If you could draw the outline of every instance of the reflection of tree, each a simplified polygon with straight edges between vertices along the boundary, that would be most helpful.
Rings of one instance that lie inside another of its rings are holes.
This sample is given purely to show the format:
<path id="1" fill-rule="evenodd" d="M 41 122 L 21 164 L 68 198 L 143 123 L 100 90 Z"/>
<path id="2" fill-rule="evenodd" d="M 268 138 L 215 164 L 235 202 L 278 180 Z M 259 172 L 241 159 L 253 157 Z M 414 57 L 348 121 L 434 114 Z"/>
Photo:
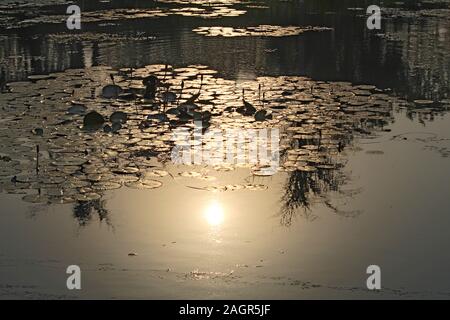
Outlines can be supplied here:
<path id="1" fill-rule="evenodd" d="M 303 207 L 305 213 L 308 218 L 309 207 L 310 209 L 310 203 L 308 195 L 310 191 L 310 182 L 309 184 L 311 178 L 309 173 L 298 171 L 291 173 L 285 188 L 285 192 L 282 198 L 283 204 L 281 211 L 281 224 L 285 226 L 289 226 L 292 224 L 292 220 L 298 209 Z"/>
<path id="2" fill-rule="evenodd" d="M 285 188 L 285 192 L 282 198 L 283 205 L 281 211 L 281 224 L 285 226 L 290 226 L 299 209 L 303 209 L 303 217 L 309 220 L 315 219 L 315 217 L 310 210 L 311 202 L 311 196 L 321 196 L 326 193 L 332 191 L 338 191 L 339 187 L 345 181 L 344 177 L 340 175 L 338 171 L 326 169 L 319 169 L 315 172 L 311 172 L 295 171 L 290 174 Z"/>
<path id="3" fill-rule="evenodd" d="M 99 200 L 86 201 L 82 201 L 78 202 L 74 205 L 73 211 L 73 215 L 78 221 L 81 226 L 86 226 L 92 219 L 97 214 L 100 221 L 105 221 L 108 225 L 112 225 L 111 224 L 108 217 L 109 213 L 106 208 L 106 200 L 97 199 Z"/>
<path id="4" fill-rule="evenodd" d="M 347 182 L 349 178 L 342 170 L 345 164 L 335 153 L 330 151 L 335 148 L 338 153 L 342 152 L 346 146 L 350 145 L 355 135 L 359 133 L 366 135 L 379 128 L 383 128 L 388 123 L 387 119 L 390 117 L 390 113 L 379 109 L 378 114 L 381 118 L 360 118 L 355 116 L 354 122 L 350 130 L 342 135 L 330 135 L 331 143 L 337 147 L 329 147 L 321 146 L 321 139 L 291 139 L 289 143 L 289 149 L 297 149 L 305 145 L 317 145 L 319 150 L 323 152 L 328 151 L 328 156 L 324 162 L 332 166 L 328 166 L 314 165 L 316 171 L 311 172 L 298 170 L 291 172 L 284 189 L 285 191 L 281 199 L 282 203 L 280 214 L 280 224 L 288 227 L 292 225 L 293 220 L 297 214 L 301 214 L 306 220 L 314 220 L 316 217 L 312 212 L 311 208 L 313 201 L 320 198 L 321 202 L 335 214 L 344 217 L 357 217 L 361 212 L 357 210 L 353 211 L 345 211 L 332 204 L 328 197 L 329 193 L 332 192 L 346 196 L 348 196 L 339 189 Z M 282 157 L 286 157 L 287 151 L 282 153 Z"/>

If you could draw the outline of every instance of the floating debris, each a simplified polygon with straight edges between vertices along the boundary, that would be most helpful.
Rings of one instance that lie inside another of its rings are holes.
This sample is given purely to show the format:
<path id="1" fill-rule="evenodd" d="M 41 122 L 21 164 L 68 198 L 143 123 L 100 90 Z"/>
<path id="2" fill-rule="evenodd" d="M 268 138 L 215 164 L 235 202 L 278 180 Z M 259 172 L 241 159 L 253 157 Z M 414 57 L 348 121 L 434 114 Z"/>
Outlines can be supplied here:
<path id="1" fill-rule="evenodd" d="M 39 136 L 43 136 L 44 132 L 45 131 L 41 128 L 34 128 L 36 129 L 32 129 L 32 133 L 35 135 Z"/>
<path id="2" fill-rule="evenodd" d="M 384 153 L 383 151 L 379 150 L 370 150 L 366 151 L 366 154 L 375 155 L 383 155 Z"/>
<path id="3" fill-rule="evenodd" d="M 330 31 L 334 29 L 323 27 L 315 27 L 309 26 L 305 27 L 289 26 L 263 25 L 259 25 L 260 26 L 242 28 L 224 27 L 219 26 L 205 27 L 199 27 L 192 30 L 195 32 L 202 35 L 210 37 L 220 36 L 225 37 L 238 37 L 251 36 L 274 37 L 279 37 L 296 36 L 306 32 L 317 32 Z"/>
<path id="4" fill-rule="evenodd" d="M 248 190 L 255 191 L 263 191 L 268 189 L 268 187 L 267 185 L 259 184 L 249 184 L 244 187 Z"/>
<path id="5" fill-rule="evenodd" d="M 205 272 L 197 270 L 194 270 L 184 275 L 185 280 L 186 279 L 197 280 L 218 279 L 233 279 L 237 276 L 234 276 L 234 271 L 232 270 L 229 272 Z"/>

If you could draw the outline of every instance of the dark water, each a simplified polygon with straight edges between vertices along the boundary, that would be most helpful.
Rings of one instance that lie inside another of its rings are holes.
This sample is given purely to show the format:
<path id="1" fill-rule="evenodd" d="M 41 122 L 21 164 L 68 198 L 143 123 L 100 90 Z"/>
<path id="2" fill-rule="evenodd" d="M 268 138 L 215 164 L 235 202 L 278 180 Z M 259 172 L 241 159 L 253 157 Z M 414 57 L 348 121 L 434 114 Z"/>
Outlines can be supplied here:
<path id="1" fill-rule="evenodd" d="M 210 19 L 177 16 L 143 19 L 126 19 L 109 23 L 84 23 L 81 32 L 68 31 L 64 24 L 40 24 L 30 27 L 0 31 L 0 70 L 2 77 L 9 81 L 23 79 L 30 74 L 39 74 L 94 65 L 110 65 L 114 67 L 142 66 L 155 63 L 169 63 L 174 65 L 203 64 L 208 65 L 232 79 L 252 78 L 262 75 L 306 75 L 318 80 L 347 80 L 355 83 L 374 84 L 382 88 L 392 88 L 396 93 L 409 99 L 443 99 L 449 97 L 450 46 L 449 19 L 444 17 L 424 19 L 386 18 L 382 19 L 382 30 L 367 30 L 363 10 L 345 10 L 350 6 L 363 6 L 363 1 L 348 1 L 332 4 L 328 1 L 295 1 L 285 2 L 270 1 L 256 3 L 270 8 L 243 8 L 249 12 L 241 16 Z M 205 37 L 192 32 L 195 27 L 212 25 L 241 27 L 261 25 L 260 24 L 331 27 L 335 31 L 319 33 L 306 33 L 299 36 L 275 38 L 253 37 L 227 38 L 219 37 Z M 172 7 L 176 5 L 139 1 L 113 1 L 109 4 L 83 3 L 83 10 L 92 11 L 97 9 L 116 8 Z M 54 6 L 46 11 L 53 13 L 64 13 L 65 6 Z M 234 5 L 241 10 L 242 5 Z"/>

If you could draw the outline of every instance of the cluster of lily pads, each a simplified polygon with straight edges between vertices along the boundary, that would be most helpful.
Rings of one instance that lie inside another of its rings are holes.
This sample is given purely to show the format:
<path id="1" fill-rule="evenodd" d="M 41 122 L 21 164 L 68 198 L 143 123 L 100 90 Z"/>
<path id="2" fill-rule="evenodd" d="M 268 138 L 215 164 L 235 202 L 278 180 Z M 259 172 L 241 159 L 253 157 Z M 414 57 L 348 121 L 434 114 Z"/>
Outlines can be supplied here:
<path id="1" fill-rule="evenodd" d="M 247 10 L 239 9 L 227 5 L 199 6 L 195 6 L 194 5 L 179 7 L 165 7 L 125 9 L 114 9 L 90 11 L 83 12 L 83 23 L 94 23 L 117 22 L 126 20 L 137 19 L 159 18 L 171 15 L 176 15 L 205 18 L 209 19 L 225 17 L 235 17 L 245 14 Z M 25 18 L 18 20 L 11 10 L 4 13 L 0 12 L 0 17 L 4 18 L 0 21 L 0 26 L 8 29 L 28 27 L 41 24 L 65 24 L 67 19 L 67 15 L 53 14 L 46 12 L 42 12 L 38 15 L 31 8 L 30 11 L 22 14 Z"/>
<path id="2" fill-rule="evenodd" d="M 46 34 L 45 38 L 50 40 L 55 41 L 66 43 L 73 43 L 87 41 L 97 41 L 103 43 L 117 43 L 123 41 L 141 41 L 154 40 L 155 38 L 154 36 L 150 36 L 144 33 L 133 34 L 129 34 L 123 33 L 122 34 L 116 33 L 117 34 L 94 32 L 85 32 L 81 33 L 74 34 L 66 33 L 62 33 Z"/>
<path id="3" fill-rule="evenodd" d="M 195 32 L 199 34 L 211 37 L 217 36 L 230 37 L 255 36 L 274 37 L 278 37 L 295 36 L 307 32 L 316 32 L 329 31 L 333 29 L 325 27 L 315 27 L 309 26 L 305 27 L 291 26 L 261 25 L 258 26 L 242 28 L 225 27 L 217 26 L 203 27 L 199 27 L 193 30 Z"/>
<path id="4" fill-rule="evenodd" d="M 264 190 L 268 187 L 262 184 L 218 185 L 214 180 L 214 172 L 229 172 L 243 167 L 253 176 L 266 176 L 265 163 L 251 163 L 230 165 L 227 161 L 210 168 L 213 173 L 208 175 L 190 173 L 184 167 L 170 166 L 172 148 L 180 142 L 173 132 L 183 127 L 193 137 L 196 122 L 200 121 L 209 130 L 276 128 L 281 129 L 280 142 L 281 160 L 279 170 L 291 174 L 299 173 L 310 182 L 316 179 L 317 186 L 325 173 L 329 174 L 342 166 L 342 159 L 339 155 L 354 136 L 370 134 L 374 129 L 383 127 L 391 118 L 392 104 L 398 100 L 371 85 L 355 85 L 345 82 L 323 82 L 295 76 L 259 77 L 255 81 L 238 82 L 217 77 L 216 71 L 202 65 L 195 65 L 179 68 L 167 65 L 151 65 L 138 69 L 127 68 L 116 70 L 103 66 L 84 69 L 70 69 L 60 73 L 30 76 L 28 81 L 9 83 L 5 92 L 0 95 L 2 117 L 0 133 L 3 148 L 0 152 L 0 185 L 3 191 L 11 193 L 23 193 L 25 201 L 61 203 L 99 200 L 104 191 L 123 187 L 153 189 L 163 186 L 163 180 L 191 177 L 202 181 L 206 186 L 192 187 L 207 191 Z M 215 148 L 217 141 L 203 140 L 203 148 Z M 187 139 L 195 145 L 199 142 Z"/>
<path id="5" fill-rule="evenodd" d="M 202 6 L 218 6 L 216 5 L 224 6 L 228 6 L 242 3 L 244 1 L 240 0 L 158 0 L 162 3 L 181 4 L 199 5 Z"/>

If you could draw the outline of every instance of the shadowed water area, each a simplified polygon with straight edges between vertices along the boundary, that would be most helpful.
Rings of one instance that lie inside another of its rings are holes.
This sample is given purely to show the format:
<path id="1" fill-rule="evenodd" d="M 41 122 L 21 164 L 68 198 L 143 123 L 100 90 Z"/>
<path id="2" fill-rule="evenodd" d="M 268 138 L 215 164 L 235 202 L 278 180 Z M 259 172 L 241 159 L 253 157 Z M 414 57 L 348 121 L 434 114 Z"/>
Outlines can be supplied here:
<path id="1" fill-rule="evenodd" d="M 450 10 L 447 1 L 384 3 L 381 31 L 366 28 L 365 1 L 168 1 L 82 1 L 82 30 L 67 30 L 64 1 L 0 5 L 0 72 L 1 76 L 0 181 L 2 211 L 0 215 L 0 298 L 423 298 L 449 298 L 447 270 L 450 264 L 448 231 L 450 138 L 449 133 Z M 383 290 L 374 293 L 366 289 L 366 268 L 373 263 L 382 267 Z M 83 291 L 67 291 L 65 269 L 75 263 L 83 270 Z M 264 145 L 267 158 L 248 159 L 254 145 Z M 189 152 L 192 164 L 173 161 L 177 150 Z M 233 150 L 246 150 L 224 159 L 224 145 Z"/>

